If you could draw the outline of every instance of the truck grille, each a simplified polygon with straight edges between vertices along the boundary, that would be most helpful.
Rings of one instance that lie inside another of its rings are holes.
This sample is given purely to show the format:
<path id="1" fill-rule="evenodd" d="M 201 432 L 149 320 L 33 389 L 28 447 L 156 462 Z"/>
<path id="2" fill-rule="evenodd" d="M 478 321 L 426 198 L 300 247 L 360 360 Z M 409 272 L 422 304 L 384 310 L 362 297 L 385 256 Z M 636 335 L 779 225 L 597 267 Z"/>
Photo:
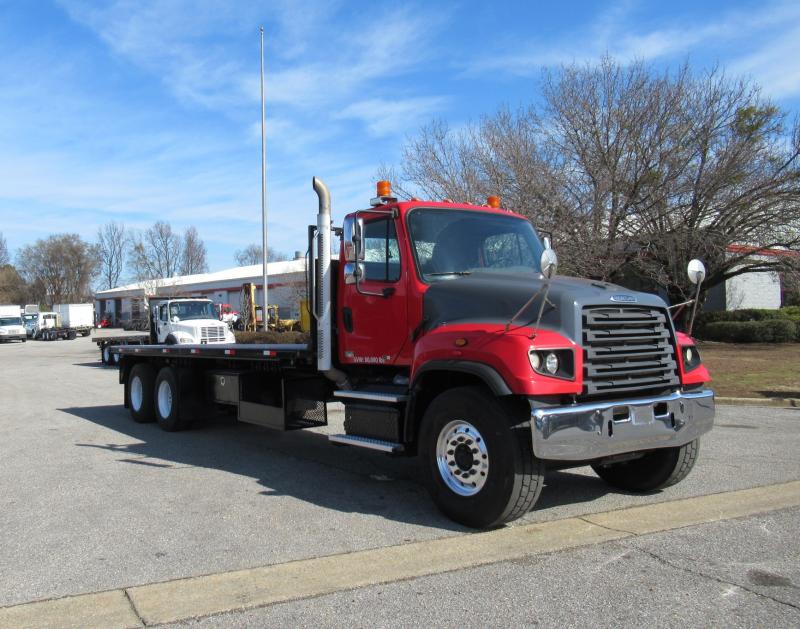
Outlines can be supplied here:
<path id="1" fill-rule="evenodd" d="M 225 342 L 225 328 L 222 326 L 201 327 L 201 342 L 212 343 Z"/>
<path id="2" fill-rule="evenodd" d="M 665 310 L 634 306 L 599 306 L 583 308 L 584 376 L 584 395 L 593 396 L 671 387 L 679 385 L 679 379 L 672 333 Z"/>

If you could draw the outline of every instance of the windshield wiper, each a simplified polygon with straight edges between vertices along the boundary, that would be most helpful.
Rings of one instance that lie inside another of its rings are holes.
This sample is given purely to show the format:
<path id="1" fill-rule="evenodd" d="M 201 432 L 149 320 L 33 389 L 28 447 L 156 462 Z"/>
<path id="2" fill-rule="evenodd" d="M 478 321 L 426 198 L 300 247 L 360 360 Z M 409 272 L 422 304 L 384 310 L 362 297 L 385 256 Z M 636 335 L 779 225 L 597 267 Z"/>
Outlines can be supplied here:
<path id="1" fill-rule="evenodd" d="M 469 275 L 473 272 L 467 271 L 450 271 L 446 272 L 440 272 L 426 273 L 425 276 L 436 276 L 451 275 L 464 276 Z"/>

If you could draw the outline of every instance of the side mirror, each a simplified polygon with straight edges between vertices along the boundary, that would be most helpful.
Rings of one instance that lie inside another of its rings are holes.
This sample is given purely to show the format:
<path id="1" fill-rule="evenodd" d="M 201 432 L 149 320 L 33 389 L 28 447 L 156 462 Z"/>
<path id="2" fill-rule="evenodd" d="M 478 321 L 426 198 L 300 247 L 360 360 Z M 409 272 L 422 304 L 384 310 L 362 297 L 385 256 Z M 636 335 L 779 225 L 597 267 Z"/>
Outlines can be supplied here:
<path id="1" fill-rule="evenodd" d="M 688 264 L 687 271 L 689 280 L 694 284 L 698 285 L 702 283 L 706 275 L 706 270 L 704 264 L 698 259 L 692 259 Z"/>
<path id="2" fill-rule="evenodd" d="M 365 259 L 365 254 L 363 246 L 364 223 L 362 218 L 348 217 L 343 221 L 342 237 L 345 259 L 348 262 L 354 262 Z"/>
<path id="3" fill-rule="evenodd" d="M 344 281 L 346 285 L 353 285 L 358 283 L 364 276 L 365 269 L 363 263 L 349 262 L 344 266 Z"/>
<path id="4" fill-rule="evenodd" d="M 549 280 L 556 274 L 558 263 L 557 255 L 553 249 L 546 247 L 542 253 L 540 260 L 541 271 L 545 279 Z"/>

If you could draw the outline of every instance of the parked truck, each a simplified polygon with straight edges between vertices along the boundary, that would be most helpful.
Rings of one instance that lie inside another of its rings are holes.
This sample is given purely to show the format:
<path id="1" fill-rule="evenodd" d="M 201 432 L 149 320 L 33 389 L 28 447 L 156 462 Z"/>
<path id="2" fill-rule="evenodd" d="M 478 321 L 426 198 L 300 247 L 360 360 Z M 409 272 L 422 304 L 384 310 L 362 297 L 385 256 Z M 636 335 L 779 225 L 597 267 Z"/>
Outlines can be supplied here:
<path id="1" fill-rule="evenodd" d="M 177 298 L 151 301 L 148 329 L 145 333 L 132 330 L 99 330 L 92 339 L 98 346 L 102 363 L 110 366 L 118 364 L 120 354 L 112 352 L 110 348 L 121 345 L 140 345 L 146 343 L 172 345 L 235 343 L 235 337 L 228 324 L 220 319 L 219 310 L 211 300 L 200 298 Z"/>
<path id="2" fill-rule="evenodd" d="M 61 326 L 66 329 L 75 332 L 75 334 L 85 337 L 89 335 L 94 327 L 94 305 L 90 303 L 83 304 L 54 304 L 53 309 L 59 316 Z"/>
<path id="3" fill-rule="evenodd" d="M 66 340 L 73 340 L 79 335 L 88 337 L 94 325 L 94 309 L 93 304 L 55 304 L 52 311 L 41 312 L 35 313 L 35 318 L 29 324 L 32 338 L 39 340 L 52 341 L 61 339 Z"/>
<path id="4" fill-rule="evenodd" d="M 713 427 L 714 393 L 706 387 L 710 377 L 690 336 L 675 331 L 665 303 L 658 297 L 603 282 L 556 276 L 557 257 L 524 216 L 500 209 L 496 197 L 487 206 L 421 201 L 398 202 L 383 181 L 369 207 L 347 214 L 342 228 L 332 228 L 329 190 L 314 177 L 319 206 L 316 225 L 309 227 L 308 300 L 315 323 L 307 344 L 261 345 L 201 344 L 120 346 L 119 380 L 124 386 L 124 403 L 135 422 L 155 421 L 166 431 L 184 430 L 218 404 L 234 407 L 238 420 L 281 430 L 310 428 L 327 424 L 327 402 L 338 401 L 344 404 L 344 434 L 329 435 L 331 443 L 371 449 L 399 456 L 418 455 L 432 499 L 452 520 L 476 528 L 496 526 L 524 515 L 538 499 L 547 469 L 590 465 L 611 486 L 634 492 L 649 492 L 680 482 L 696 463 L 700 437 Z M 340 258 L 331 260 L 331 238 L 340 238 Z"/>
<path id="5" fill-rule="evenodd" d="M 27 337 L 24 325 L 21 316 L 21 310 L 19 305 L 0 305 L 0 342 L 12 341 L 17 340 L 25 342 Z"/>

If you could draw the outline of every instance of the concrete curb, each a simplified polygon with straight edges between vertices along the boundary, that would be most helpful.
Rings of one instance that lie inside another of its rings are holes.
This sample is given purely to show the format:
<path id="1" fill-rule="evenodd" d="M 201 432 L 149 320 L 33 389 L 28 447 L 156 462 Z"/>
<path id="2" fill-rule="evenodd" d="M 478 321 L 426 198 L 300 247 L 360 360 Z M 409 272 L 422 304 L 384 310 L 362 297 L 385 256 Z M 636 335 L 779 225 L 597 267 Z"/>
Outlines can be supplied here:
<path id="1" fill-rule="evenodd" d="M 721 405 L 733 405 L 760 406 L 789 408 L 800 408 L 800 399 L 796 398 L 754 398 L 724 397 L 716 396 L 715 401 Z"/>

